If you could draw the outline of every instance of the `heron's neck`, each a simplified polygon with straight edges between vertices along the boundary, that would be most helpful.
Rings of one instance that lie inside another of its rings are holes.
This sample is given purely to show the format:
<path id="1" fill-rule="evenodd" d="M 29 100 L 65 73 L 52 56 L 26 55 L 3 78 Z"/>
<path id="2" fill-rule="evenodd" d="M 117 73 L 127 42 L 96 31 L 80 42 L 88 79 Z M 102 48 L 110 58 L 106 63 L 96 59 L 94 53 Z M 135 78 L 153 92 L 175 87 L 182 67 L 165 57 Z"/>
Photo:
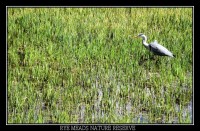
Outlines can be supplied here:
<path id="1" fill-rule="evenodd" d="M 144 36 L 142 42 L 145 47 L 148 48 L 149 48 L 149 44 L 146 42 L 147 40 L 146 36 L 145 38 Z"/>

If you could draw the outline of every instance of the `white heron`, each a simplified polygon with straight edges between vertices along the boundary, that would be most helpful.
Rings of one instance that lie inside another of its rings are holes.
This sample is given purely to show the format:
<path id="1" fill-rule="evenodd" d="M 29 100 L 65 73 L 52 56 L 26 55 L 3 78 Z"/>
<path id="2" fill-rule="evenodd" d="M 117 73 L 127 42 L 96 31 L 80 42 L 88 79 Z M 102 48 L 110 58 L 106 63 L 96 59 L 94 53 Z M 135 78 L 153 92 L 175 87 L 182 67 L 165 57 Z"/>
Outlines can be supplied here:
<path id="1" fill-rule="evenodd" d="M 141 33 L 137 36 L 135 37 L 139 37 L 143 38 L 142 42 L 145 47 L 156 55 L 163 56 L 175 57 L 175 54 L 174 56 L 172 52 L 171 52 L 163 46 L 159 44 L 158 43 L 156 39 L 154 42 L 153 42 L 149 44 L 145 41 L 147 41 L 147 37 L 143 34 Z"/>

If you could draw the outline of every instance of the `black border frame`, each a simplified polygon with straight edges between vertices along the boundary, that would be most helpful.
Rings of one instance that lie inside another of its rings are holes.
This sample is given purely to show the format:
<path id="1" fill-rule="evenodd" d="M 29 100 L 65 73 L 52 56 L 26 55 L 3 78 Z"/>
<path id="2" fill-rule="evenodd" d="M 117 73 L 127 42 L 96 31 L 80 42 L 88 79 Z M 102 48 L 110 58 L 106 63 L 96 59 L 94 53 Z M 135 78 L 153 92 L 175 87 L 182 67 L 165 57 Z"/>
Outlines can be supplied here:
<path id="1" fill-rule="evenodd" d="M 4 78 L 6 77 L 5 82 L 4 80 L 6 86 L 5 90 L 1 91 L 2 95 L 1 94 L 2 99 L 0 100 L 4 100 L 1 105 L 5 105 L 7 104 L 5 100 L 6 100 L 7 94 L 4 92 L 6 92 L 7 84 L 7 51 L 6 45 L 7 35 L 7 16 L 6 11 L 8 6 L 15 6 L 19 7 L 24 6 L 41 6 L 39 5 L 48 6 L 63 6 L 65 5 L 73 7 L 81 6 L 79 7 L 86 6 L 90 6 L 99 7 L 103 6 L 116 7 L 120 6 L 124 7 L 129 6 L 156 6 L 154 7 L 163 6 L 167 6 L 171 7 L 178 6 L 193 6 L 193 93 L 194 97 L 193 104 L 194 102 L 198 102 L 197 96 L 198 98 L 198 91 L 194 91 L 199 87 L 194 88 L 195 74 L 196 70 L 195 71 L 195 61 L 194 63 L 195 55 L 195 50 L 194 46 L 195 40 L 195 30 L 196 32 L 196 37 L 199 34 L 198 29 L 195 29 L 195 24 L 197 27 L 198 23 L 194 21 L 200 17 L 200 16 L 197 11 L 197 6 L 193 5 L 195 4 L 194 0 L 185 2 L 181 1 L 173 1 L 173 3 L 168 2 L 164 1 L 149 1 L 144 3 L 141 1 L 136 1 L 124 3 L 120 2 L 117 2 L 113 4 L 109 4 L 105 5 L 105 3 L 97 2 L 86 3 L 82 2 L 78 3 L 78 4 L 74 2 L 65 2 L 67 3 L 60 2 L 59 4 L 54 1 L 54 2 L 50 1 L 45 3 L 45 4 L 40 1 L 34 1 L 36 2 L 31 1 L 30 3 L 26 2 L 20 2 L 24 4 L 15 3 L 10 1 L 7 1 L 7 3 L 3 3 L 4 7 L 3 9 L 1 8 L 2 12 L 4 12 L 0 14 L 4 14 L 3 18 L 5 18 L 5 21 L 1 23 L 5 23 L 4 28 L 2 25 L 2 32 L 3 30 L 5 35 L 6 36 L 2 37 L 5 41 L 1 43 L 6 43 L 1 45 L 6 47 L 3 47 L 0 49 L 6 49 L 6 50 L 2 51 L 1 53 L 6 56 L 5 65 L 6 68 Z M 146 124 L 134 124 L 136 130 L 143 129 L 163 129 L 163 127 L 166 129 L 193 129 L 197 127 L 199 127 L 200 121 L 199 123 L 199 118 L 197 121 L 197 116 L 200 116 L 195 113 L 198 113 L 197 108 L 199 106 L 195 106 L 193 114 L 193 124 L 186 125 L 184 124 L 173 125 L 173 124 L 168 125 L 168 124 L 161 125 L 157 124 L 150 124 L 152 125 Z M 38 129 L 42 128 L 45 129 L 55 129 L 60 130 L 61 126 L 66 125 L 64 124 L 57 124 L 59 125 L 51 124 L 44 124 L 46 125 L 40 124 L 35 125 L 29 124 L 31 125 L 23 124 L 17 124 L 11 125 L 13 124 L 7 124 L 6 117 L 7 113 L 6 114 L 7 110 L 6 107 L 4 108 L 0 108 L 3 117 L 4 115 L 6 119 L 2 119 L 5 123 L 0 122 L 2 124 L 0 127 L 5 129 L 31 129 L 29 128 Z M 90 126 L 91 124 L 77 124 L 80 125 L 86 125 Z M 125 124 L 126 125 L 132 125 L 130 124 Z M 195 15 L 198 16 L 198 17 L 195 17 Z M 92 125 L 96 125 L 97 124 L 92 124 Z M 198 48 L 196 45 L 196 49 Z M 196 69 L 198 69 L 196 65 Z M 73 125 L 75 124 L 71 124 L 69 125 Z M 124 124 L 120 124 L 120 125 L 124 125 Z M 114 124 L 110 125 L 113 126 Z M 5 109 L 4 111 L 2 110 Z"/>

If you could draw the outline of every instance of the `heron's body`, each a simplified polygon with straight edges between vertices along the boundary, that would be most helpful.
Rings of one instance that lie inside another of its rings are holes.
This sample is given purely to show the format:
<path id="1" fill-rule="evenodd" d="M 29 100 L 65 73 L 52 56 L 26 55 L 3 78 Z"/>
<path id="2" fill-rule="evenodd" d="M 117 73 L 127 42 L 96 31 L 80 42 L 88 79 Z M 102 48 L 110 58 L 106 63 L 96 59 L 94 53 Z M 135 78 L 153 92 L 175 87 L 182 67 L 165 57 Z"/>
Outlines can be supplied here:
<path id="1" fill-rule="evenodd" d="M 139 34 L 138 37 L 142 37 L 143 38 L 142 42 L 144 46 L 156 55 L 163 56 L 167 56 L 174 57 L 173 53 L 171 52 L 163 46 L 159 44 L 158 43 L 156 40 L 153 42 L 149 44 L 145 41 L 147 41 L 147 37 L 143 34 Z"/>

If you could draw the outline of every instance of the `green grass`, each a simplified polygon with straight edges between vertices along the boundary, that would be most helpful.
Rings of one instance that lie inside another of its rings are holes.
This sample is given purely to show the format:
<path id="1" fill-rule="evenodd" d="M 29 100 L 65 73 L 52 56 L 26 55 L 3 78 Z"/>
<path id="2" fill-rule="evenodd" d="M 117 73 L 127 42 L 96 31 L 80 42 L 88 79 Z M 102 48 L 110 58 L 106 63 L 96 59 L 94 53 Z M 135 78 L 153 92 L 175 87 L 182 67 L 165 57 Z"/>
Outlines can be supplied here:
<path id="1" fill-rule="evenodd" d="M 175 121 L 177 123 L 192 123 L 189 112 L 186 110 L 187 106 L 192 99 L 192 8 L 32 8 L 8 8 L 8 33 L 7 37 L 8 57 L 8 85 L 7 89 L 8 101 L 8 123 L 116 123 L 171 123 Z M 143 46 L 140 39 L 132 38 L 139 33 L 144 33 L 148 38 L 148 42 L 156 40 L 175 54 L 177 58 L 157 57 L 157 61 L 147 59 L 152 55 Z"/>

